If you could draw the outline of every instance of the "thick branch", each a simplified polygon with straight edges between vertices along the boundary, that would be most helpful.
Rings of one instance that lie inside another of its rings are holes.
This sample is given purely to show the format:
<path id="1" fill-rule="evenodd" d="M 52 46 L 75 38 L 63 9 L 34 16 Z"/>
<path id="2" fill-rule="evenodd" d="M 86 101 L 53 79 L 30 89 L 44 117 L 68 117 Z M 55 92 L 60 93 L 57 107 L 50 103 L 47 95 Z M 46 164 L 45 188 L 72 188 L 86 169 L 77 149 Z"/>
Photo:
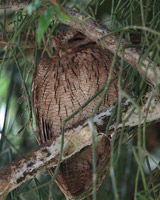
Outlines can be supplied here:
<path id="1" fill-rule="evenodd" d="M 9 165 L 3 168 L 0 172 L 0 199 L 2 199 L 12 190 L 20 185 L 27 180 L 32 178 L 38 173 L 55 166 L 56 168 L 60 152 L 61 142 L 61 137 L 57 137 L 56 141 L 51 141 L 40 146 L 39 148 L 28 153 L 25 156 L 14 161 Z M 88 127 L 84 127 L 81 131 L 77 132 L 74 130 L 67 131 L 64 140 L 64 145 L 62 159 L 61 161 L 64 161 L 78 152 L 83 148 L 91 144 L 92 142 L 92 135 Z M 100 141 L 103 135 L 99 135 L 98 137 Z"/>
<path id="2" fill-rule="evenodd" d="M 92 19 L 84 19 L 87 17 L 75 11 L 68 8 L 64 8 L 65 12 L 67 16 L 69 16 L 70 20 L 66 21 L 62 20 L 59 21 L 62 23 L 68 25 L 73 28 L 83 33 L 89 37 L 91 39 L 101 45 L 103 41 L 103 47 L 109 50 L 113 53 L 115 53 L 117 49 L 117 45 L 119 42 L 119 38 L 114 35 L 107 35 L 111 33 L 111 32 L 106 29 L 98 24 L 97 22 Z M 118 56 L 122 58 L 122 49 L 126 50 L 125 51 L 124 57 L 125 61 L 132 65 L 142 76 L 146 77 L 146 80 L 150 82 L 153 85 L 160 82 L 160 68 L 159 66 L 155 67 L 154 63 L 150 63 L 150 61 L 145 58 L 143 61 L 139 62 L 140 55 L 139 54 L 136 50 L 132 48 L 127 48 L 127 49 L 124 48 L 129 45 L 123 38 L 120 43 L 120 47 L 118 52 Z M 7 7 L 13 10 L 18 10 L 23 8 L 31 1 L 25 1 L 25 5 L 24 2 L 18 4 L 17 3 L 15 8 L 11 2 Z M 50 0 L 51 1 L 54 5 L 54 0 Z M 4 6 L 0 6 L 1 9 Z M 104 38 L 102 41 L 103 36 Z M 79 23 L 76 22 L 79 21 Z M 54 19 L 56 18 L 55 16 Z"/>
<path id="3" fill-rule="evenodd" d="M 70 26 L 75 29 L 80 31 L 86 35 L 91 39 L 99 44 L 103 44 L 103 47 L 109 50 L 110 50 L 114 55 L 117 50 L 117 46 L 119 42 L 119 38 L 114 35 L 109 35 L 111 32 L 101 26 L 96 22 L 92 19 L 89 19 L 83 20 L 87 17 L 79 13 L 68 8 L 66 8 L 66 13 L 72 16 L 69 21 L 61 21 L 61 23 L 65 23 L 65 24 Z M 159 83 L 160 81 L 160 67 L 155 67 L 153 63 L 151 63 L 146 59 L 145 59 L 139 64 L 139 60 L 140 56 L 138 52 L 137 53 L 135 49 L 131 48 L 127 48 L 126 50 L 125 47 L 129 45 L 123 38 L 120 42 L 120 47 L 117 55 L 122 58 L 123 49 L 125 49 L 124 58 L 126 62 L 127 62 L 131 65 L 144 77 L 153 85 L 155 85 L 155 75 L 156 73 L 156 78 Z M 80 23 L 78 23 L 72 18 L 76 18 Z M 103 41 L 101 38 L 103 38 L 104 37 Z M 146 68 L 150 67 L 149 68 L 149 69 Z"/>
<path id="4" fill-rule="evenodd" d="M 36 174 L 52 167 L 57 166 L 58 158 L 60 154 L 60 149 L 61 137 L 57 137 L 56 141 L 52 141 L 44 144 L 37 149 L 27 154 L 22 158 L 13 162 L 8 166 L 4 167 L 0 172 L 0 199 L 7 195 L 10 191 L 17 187 L 21 184 L 29 179 L 33 178 Z M 143 98 L 144 105 L 139 110 L 135 109 L 133 113 L 133 107 L 131 103 L 127 101 L 121 104 L 125 109 L 121 116 L 121 119 L 119 124 L 119 128 L 124 127 L 122 126 L 129 127 L 133 127 L 144 123 L 144 121 L 149 122 L 157 121 L 160 117 L 160 106 L 159 102 L 160 96 L 154 91 L 150 91 L 152 92 L 146 94 Z M 62 162 L 77 153 L 83 148 L 92 144 L 92 134 L 87 124 L 89 122 L 85 121 L 83 125 L 79 125 L 75 128 L 66 132 L 64 140 L 64 145 L 62 158 Z M 95 124 L 95 126 L 99 132 L 105 130 L 105 127 L 108 122 L 112 109 L 114 109 L 114 105 L 113 107 L 108 108 L 103 112 L 95 116 L 93 120 Z M 115 128 L 114 123 L 114 119 L 111 127 L 110 125 L 110 130 L 113 134 Z M 98 138 L 100 142 L 103 137 L 107 137 L 103 134 L 99 133 Z M 124 124 L 123 123 L 131 113 L 131 116 L 128 121 Z M 148 114 L 146 119 L 146 111 L 148 108 Z"/>

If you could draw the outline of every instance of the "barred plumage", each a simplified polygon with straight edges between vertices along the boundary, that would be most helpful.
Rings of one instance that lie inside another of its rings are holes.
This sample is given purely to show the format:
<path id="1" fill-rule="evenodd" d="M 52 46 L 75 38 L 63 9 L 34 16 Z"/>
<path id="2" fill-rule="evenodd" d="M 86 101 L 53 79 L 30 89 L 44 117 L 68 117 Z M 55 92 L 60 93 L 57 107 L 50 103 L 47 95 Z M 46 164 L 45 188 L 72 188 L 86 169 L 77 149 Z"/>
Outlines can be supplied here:
<path id="1" fill-rule="evenodd" d="M 102 48 L 82 34 L 74 30 L 70 30 L 55 37 L 53 42 L 56 50 L 54 54 L 51 58 L 45 58 L 41 60 L 34 73 L 33 78 L 31 92 L 31 97 L 33 109 L 36 121 L 37 131 L 39 135 L 39 140 L 41 144 L 52 138 L 56 138 L 61 132 L 61 122 L 69 116 L 87 101 L 92 96 L 105 85 L 112 61 L 112 56 L 110 52 L 102 49 Z M 59 172 L 56 178 L 57 183 L 68 198 L 75 198 L 87 190 L 92 182 L 92 153 L 91 148 L 83 150 L 76 158 L 76 156 L 61 164 Z M 99 95 L 75 116 L 68 123 L 67 127 L 72 127 L 72 125 L 84 120 L 89 117 L 100 99 L 100 95 Z M 114 81 L 109 88 L 106 96 L 99 110 L 112 105 L 118 97 L 118 91 L 117 80 Z M 103 144 L 99 145 L 97 151 L 97 161 L 100 168 L 100 162 L 103 162 L 109 152 L 109 145 L 108 140 L 102 142 Z M 114 78 L 118 72 L 118 63 L 116 63 L 112 77 Z M 104 169 L 99 185 L 102 181 L 106 170 Z"/>

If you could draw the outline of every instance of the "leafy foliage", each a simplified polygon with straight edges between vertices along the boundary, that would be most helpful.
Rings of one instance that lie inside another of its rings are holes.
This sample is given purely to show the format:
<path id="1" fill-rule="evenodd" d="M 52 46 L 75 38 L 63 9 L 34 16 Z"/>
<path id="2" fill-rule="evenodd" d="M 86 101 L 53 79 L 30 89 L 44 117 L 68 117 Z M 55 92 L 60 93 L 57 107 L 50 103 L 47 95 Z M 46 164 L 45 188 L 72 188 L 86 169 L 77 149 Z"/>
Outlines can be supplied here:
<path id="1" fill-rule="evenodd" d="M 41 16 L 38 24 L 37 33 L 37 37 L 38 43 L 40 43 L 45 32 L 49 26 L 53 15 L 53 8 L 48 8 L 50 9 L 45 10 L 43 14 Z"/>

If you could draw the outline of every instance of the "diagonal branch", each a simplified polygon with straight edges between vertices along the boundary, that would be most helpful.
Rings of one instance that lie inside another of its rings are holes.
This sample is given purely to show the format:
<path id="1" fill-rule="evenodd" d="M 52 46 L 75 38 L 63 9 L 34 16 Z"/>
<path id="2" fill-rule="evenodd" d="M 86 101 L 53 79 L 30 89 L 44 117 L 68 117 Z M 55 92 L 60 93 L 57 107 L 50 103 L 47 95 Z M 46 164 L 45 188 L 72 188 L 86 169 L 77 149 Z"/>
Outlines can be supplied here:
<path id="1" fill-rule="evenodd" d="M 91 39 L 101 45 L 103 44 L 103 47 L 109 50 L 114 54 L 115 53 L 117 49 L 117 45 L 119 42 L 119 37 L 118 37 L 114 35 L 108 30 L 100 25 L 94 20 L 89 17 L 89 19 L 85 16 L 74 10 L 68 8 L 64 8 L 65 13 L 70 19 L 65 21 L 61 19 L 58 19 L 61 23 L 65 24 L 83 33 Z M 123 51 L 124 49 L 124 60 L 134 67 L 141 75 L 141 76 L 145 77 L 148 82 L 153 85 L 155 85 L 160 82 L 160 66 L 157 66 L 146 58 L 142 59 L 140 59 L 140 55 L 135 49 L 131 48 L 124 48 L 129 45 L 131 45 L 123 39 L 123 40 L 120 41 L 120 47 L 117 55 L 122 58 Z M 26 7 L 30 2 L 29 0 L 24 2 L 25 1 L 21 1 L 21 3 L 14 3 L 13 5 L 14 0 L 12 0 L 11 3 L 6 6 L 0 5 L 0 10 L 4 7 L 8 9 L 15 10 L 19 10 Z M 55 1 L 54 0 L 50 0 L 51 3 L 55 5 Z M 58 18 L 54 15 L 53 20 Z M 121 30 L 125 32 L 125 28 Z"/>
<path id="2" fill-rule="evenodd" d="M 61 137 L 57 137 L 56 141 L 52 141 L 45 143 L 35 150 L 28 153 L 23 157 L 19 159 L 14 161 L 9 165 L 4 167 L 0 172 L 0 199 L 2 199 L 11 191 L 20 185 L 24 182 L 32 178 L 37 174 L 51 167 L 57 166 L 58 160 L 60 154 L 61 142 Z M 124 110 L 121 116 L 120 122 L 118 127 L 120 132 L 122 127 L 135 127 L 141 124 L 156 121 L 160 118 L 160 106 L 159 102 L 160 96 L 154 90 L 147 93 L 143 98 L 144 104 L 139 110 L 135 109 L 133 110 L 134 106 L 132 106 L 132 103 L 127 101 L 121 104 L 124 106 Z M 92 144 L 92 134 L 88 126 L 88 122 L 86 120 L 82 125 L 78 125 L 74 128 L 69 130 L 65 133 L 63 153 L 61 162 L 62 162 L 76 154 L 78 154 L 83 148 L 88 147 Z M 93 119 L 96 128 L 99 132 L 105 130 L 107 124 L 111 115 L 114 105 L 94 117 Z M 98 141 L 100 142 L 107 136 L 102 133 L 98 133 Z M 113 119 L 112 126 L 110 126 L 110 133 L 114 132 L 115 127 L 114 123 L 116 119 Z M 151 108 L 148 110 L 148 114 L 146 117 L 146 109 Z M 139 113 L 141 116 L 141 120 L 139 123 Z M 128 121 L 125 120 L 131 115 Z M 111 139 L 107 138 L 109 141 Z M 124 124 L 124 120 L 126 123 Z"/>
<path id="3" fill-rule="evenodd" d="M 3 168 L 0 172 L 0 199 L 2 199 L 11 191 L 20 185 L 24 182 L 32 178 L 37 174 L 52 167 L 56 167 L 57 166 L 58 158 L 60 153 L 61 141 L 61 137 L 59 137 L 54 141 L 52 141 L 45 143 L 38 148 L 26 154 L 25 156 L 14 161 L 9 165 Z M 92 142 L 92 134 L 89 129 L 88 127 L 85 127 L 75 134 L 76 131 L 74 130 L 67 131 L 64 140 L 64 145 L 62 158 L 62 162 L 77 153 L 83 148 L 90 145 Z M 99 140 L 106 136 L 98 135 Z"/>
<path id="4" fill-rule="evenodd" d="M 116 36 L 111 34 L 111 32 L 97 23 L 96 21 L 90 18 L 91 19 L 86 19 L 86 16 L 83 15 L 75 11 L 68 8 L 63 9 L 65 10 L 68 16 L 70 16 L 70 20 L 68 21 L 60 21 L 60 22 L 70 26 L 71 27 L 83 33 L 89 37 L 91 39 L 110 51 L 114 54 L 117 50 L 117 46 L 119 42 L 119 38 Z M 148 81 L 153 85 L 155 85 L 157 80 L 159 83 L 160 81 L 160 66 L 155 67 L 155 64 L 150 62 L 146 57 L 143 61 L 139 61 L 140 57 L 140 55 L 135 49 L 131 48 L 124 48 L 129 45 L 131 45 L 123 39 L 120 42 L 120 49 L 117 54 L 120 57 L 122 57 L 123 51 L 121 50 L 125 49 L 124 54 L 124 60 L 134 67 L 141 75 L 141 76 L 145 77 L 147 81 Z M 79 21 L 79 23 L 76 22 L 75 19 Z M 156 77 L 156 81 L 155 80 Z"/>

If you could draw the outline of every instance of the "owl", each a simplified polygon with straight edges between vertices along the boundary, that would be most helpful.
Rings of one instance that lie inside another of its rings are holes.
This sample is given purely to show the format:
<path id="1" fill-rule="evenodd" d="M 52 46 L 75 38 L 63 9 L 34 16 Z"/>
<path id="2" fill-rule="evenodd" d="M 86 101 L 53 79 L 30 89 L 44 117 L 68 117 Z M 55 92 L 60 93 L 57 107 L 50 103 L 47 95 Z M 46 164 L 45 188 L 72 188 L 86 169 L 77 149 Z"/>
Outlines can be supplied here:
<path id="1" fill-rule="evenodd" d="M 109 73 L 112 62 L 113 55 L 108 51 L 104 49 L 93 41 L 83 34 L 75 30 L 67 30 L 54 37 L 52 42 L 55 50 L 51 58 L 45 58 L 41 59 L 33 75 L 31 90 L 31 99 L 33 110 L 35 117 L 39 143 L 41 144 L 51 139 L 56 139 L 61 133 L 61 123 L 84 104 L 88 99 L 105 86 Z M 88 147 L 83 149 L 78 155 L 75 155 L 61 164 L 55 180 L 58 185 L 68 199 L 83 199 L 88 194 L 92 194 L 92 180 L 93 176 L 92 157 L 92 148 Z M 104 139 L 96 147 L 97 170 L 102 172 L 97 182 L 97 189 L 99 188 L 105 176 L 107 169 L 108 157 L 110 149 L 108 139 Z M 119 71 L 119 65 L 118 61 L 115 65 L 112 75 L 113 80 L 108 89 L 105 97 L 97 112 L 112 105 L 116 101 L 118 94 L 118 85 L 116 77 Z M 65 128 L 71 128 L 75 125 L 80 123 L 87 119 L 92 113 L 100 99 L 102 95 L 98 95 L 85 107 L 69 121 Z M 54 168 L 50 170 L 50 174 L 54 174 Z"/>

